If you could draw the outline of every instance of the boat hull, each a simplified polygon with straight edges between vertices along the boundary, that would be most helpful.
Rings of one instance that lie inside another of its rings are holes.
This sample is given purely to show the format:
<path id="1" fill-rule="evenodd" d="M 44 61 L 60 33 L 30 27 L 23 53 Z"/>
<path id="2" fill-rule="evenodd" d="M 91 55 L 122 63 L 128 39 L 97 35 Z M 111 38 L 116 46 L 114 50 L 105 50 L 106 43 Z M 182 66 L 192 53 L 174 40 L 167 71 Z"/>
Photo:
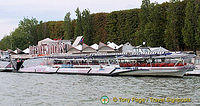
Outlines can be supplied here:
<path id="1" fill-rule="evenodd" d="M 10 72 L 14 71 L 14 68 L 0 68 L 0 72 Z"/>
<path id="2" fill-rule="evenodd" d="M 90 70 L 90 68 L 59 68 L 57 72 L 57 73 L 66 74 L 87 74 Z"/>
<path id="3" fill-rule="evenodd" d="M 194 69 L 196 70 L 186 72 L 185 75 L 186 76 L 200 76 L 200 69 Z"/>
<path id="4" fill-rule="evenodd" d="M 47 66 L 37 66 L 35 67 L 21 68 L 22 69 L 18 70 L 18 72 L 29 73 L 56 73 L 58 70 L 58 68 L 55 68 Z"/>
<path id="5" fill-rule="evenodd" d="M 40 66 L 39 66 L 23 68 L 20 69 L 19 72 L 36 73 L 51 73 L 70 74 L 78 74 L 95 75 L 99 75 L 122 76 L 161 76 L 168 77 L 166 76 L 177 77 L 181 77 L 191 68 L 186 66 L 172 67 L 120 67 L 117 65 L 91 65 L 83 66 L 85 65 L 80 66 L 80 65 L 75 66 L 71 66 L 63 67 L 62 65 L 52 66 L 48 66 L 42 65 Z"/>
<path id="6" fill-rule="evenodd" d="M 184 75 L 186 72 L 188 70 L 183 67 L 170 67 L 172 68 L 166 67 L 166 68 L 164 67 L 154 68 L 140 67 L 140 68 L 133 70 L 128 71 L 124 71 L 116 73 L 114 73 L 114 74 L 126 76 L 165 76 L 180 77 L 184 76 Z"/>

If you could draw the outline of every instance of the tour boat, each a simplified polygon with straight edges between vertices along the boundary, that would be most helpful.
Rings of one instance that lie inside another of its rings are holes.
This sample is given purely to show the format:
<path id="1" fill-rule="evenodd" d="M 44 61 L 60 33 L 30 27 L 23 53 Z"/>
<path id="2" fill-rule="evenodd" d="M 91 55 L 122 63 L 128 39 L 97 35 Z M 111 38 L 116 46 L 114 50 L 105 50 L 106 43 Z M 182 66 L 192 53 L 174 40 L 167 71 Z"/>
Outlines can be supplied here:
<path id="1" fill-rule="evenodd" d="M 155 55 L 129 56 L 121 56 L 123 55 L 117 56 L 113 56 L 109 57 L 98 55 L 99 56 L 79 57 L 78 58 L 72 57 L 69 58 L 65 57 L 60 58 L 56 57 L 47 57 L 31 59 L 26 60 L 22 65 L 18 72 L 23 72 L 44 73 L 50 73 L 71 74 L 76 74 L 97 75 L 107 75 L 116 76 L 114 75 L 121 76 L 169 76 L 182 77 L 187 71 L 191 71 L 194 69 L 194 65 L 187 63 L 184 62 L 186 56 L 182 55 L 176 56 L 178 55 L 163 55 L 159 56 Z"/>

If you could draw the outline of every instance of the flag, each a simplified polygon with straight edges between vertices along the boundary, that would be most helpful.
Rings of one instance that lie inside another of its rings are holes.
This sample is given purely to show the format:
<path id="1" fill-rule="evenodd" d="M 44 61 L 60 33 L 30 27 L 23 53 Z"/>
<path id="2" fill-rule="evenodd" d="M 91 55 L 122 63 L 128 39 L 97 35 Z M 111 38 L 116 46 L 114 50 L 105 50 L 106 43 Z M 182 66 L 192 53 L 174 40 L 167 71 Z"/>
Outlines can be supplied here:
<path id="1" fill-rule="evenodd" d="M 84 39 L 84 37 L 82 37 L 79 43 L 83 43 Z"/>

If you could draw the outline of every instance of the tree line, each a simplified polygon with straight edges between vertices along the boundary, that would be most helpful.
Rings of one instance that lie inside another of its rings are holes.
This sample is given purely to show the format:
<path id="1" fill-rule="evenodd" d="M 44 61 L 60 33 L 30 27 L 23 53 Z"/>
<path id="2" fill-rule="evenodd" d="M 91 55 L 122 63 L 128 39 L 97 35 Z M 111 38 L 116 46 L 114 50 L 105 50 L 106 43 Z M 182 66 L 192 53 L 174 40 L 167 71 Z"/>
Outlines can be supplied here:
<path id="1" fill-rule="evenodd" d="M 71 13 L 67 12 L 65 16 L 63 21 L 59 21 L 39 22 L 34 18 L 29 19 L 25 18 L 19 22 L 18 28 L 9 35 L 4 37 L 0 42 L 0 49 L 10 49 L 14 50 L 17 48 L 24 49 L 32 45 L 37 45 L 37 42 L 43 39 L 48 37 L 52 39 L 61 39 L 74 40 L 78 36 L 84 36 L 84 43 L 89 45 L 100 42 L 100 41 L 105 43 L 108 41 L 114 42 L 118 44 L 123 44 L 129 42 L 134 46 L 141 45 L 146 42 L 145 46 L 149 46 L 153 47 L 160 46 L 164 47 L 170 50 L 200 50 L 200 0 L 171 0 L 167 2 L 161 4 L 155 3 L 151 3 L 150 0 L 143 0 L 142 4 L 140 9 L 134 9 L 118 11 L 114 11 L 110 13 L 101 13 L 91 14 L 88 9 L 81 11 L 78 7 L 75 12 L 76 14 L 76 19 L 71 19 Z"/>

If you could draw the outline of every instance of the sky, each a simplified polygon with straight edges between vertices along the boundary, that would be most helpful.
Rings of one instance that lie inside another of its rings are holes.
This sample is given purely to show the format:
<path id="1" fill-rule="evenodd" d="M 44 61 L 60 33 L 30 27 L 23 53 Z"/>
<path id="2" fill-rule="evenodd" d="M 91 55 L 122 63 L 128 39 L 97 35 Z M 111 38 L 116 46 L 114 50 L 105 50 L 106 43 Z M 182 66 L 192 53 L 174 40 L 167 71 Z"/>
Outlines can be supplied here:
<path id="1" fill-rule="evenodd" d="M 108 13 L 114 11 L 130 9 L 136 8 L 140 8 L 141 3 L 142 5 L 142 0 L 0 0 L 0 38 L 1 40 L 4 36 L 8 35 L 17 28 L 18 24 L 20 20 L 23 20 L 23 18 L 35 18 L 39 21 L 47 22 L 48 21 L 58 21 L 63 20 L 66 13 L 69 12 L 71 13 L 71 18 L 74 19 L 76 18 L 75 11 L 78 6 L 81 11 L 84 9 L 89 9 L 91 13 L 95 13 L 104 12 Z M 156 2 L 160 4 L 170 0 L 149 0 L 152 2 Z"/>

